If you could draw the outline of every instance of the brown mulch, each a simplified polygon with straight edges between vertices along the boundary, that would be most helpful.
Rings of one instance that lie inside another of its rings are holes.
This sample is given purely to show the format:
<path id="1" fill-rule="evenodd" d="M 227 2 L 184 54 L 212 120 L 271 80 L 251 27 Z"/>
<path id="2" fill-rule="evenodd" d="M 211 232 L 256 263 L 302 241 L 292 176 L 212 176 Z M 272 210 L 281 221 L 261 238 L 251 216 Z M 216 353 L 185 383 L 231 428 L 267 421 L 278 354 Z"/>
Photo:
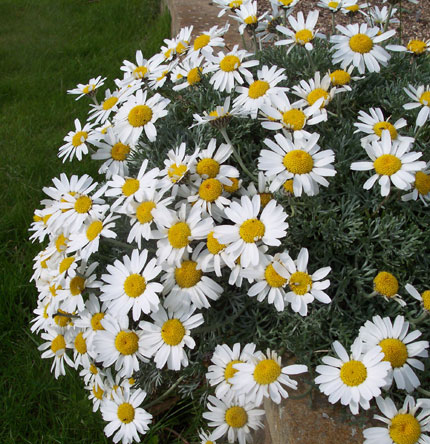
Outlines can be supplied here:
<path id="1" fill-rule="evenodd" d="M 402 43 L 407 44 L 409 40 L 414 39 L 426 40 L 430 38 L 430 0 L 421 0 L 418 5 L 410 3 L 406 0 L 403 0 L 401 9 L 397 4 L 397 12 L 395 17 L 402 21 L 402 26 L 396 25 L 397 35 L 399 38 L 401 32 Z M 301 0 L 294 9 L 293 15 L 296 16 L 298 11 L 302 11 L 306 17 L 309 11 L 316 9 L 320 12 L 318 23 L 319 32 L 326 34 L 331 34 L 332 24 L 331 12 L 318 6 L 317 7 L 318 0 Z M 359 4 L 366 3 L 381 8 L 385 6 L 389 7 L 389 2 L 384 3 L 380 0 L 359 0 Z M 336 24 L 346 25 L 350 23 L 349 17 L 339 11 L 336 15 Z M 271 8 L 269 0 L 258 0 L 258 9 L 260 13 L 271 10 Z M 364 22 L 363 14 L 357 13 L 353 20 L 355 22 Z"/>

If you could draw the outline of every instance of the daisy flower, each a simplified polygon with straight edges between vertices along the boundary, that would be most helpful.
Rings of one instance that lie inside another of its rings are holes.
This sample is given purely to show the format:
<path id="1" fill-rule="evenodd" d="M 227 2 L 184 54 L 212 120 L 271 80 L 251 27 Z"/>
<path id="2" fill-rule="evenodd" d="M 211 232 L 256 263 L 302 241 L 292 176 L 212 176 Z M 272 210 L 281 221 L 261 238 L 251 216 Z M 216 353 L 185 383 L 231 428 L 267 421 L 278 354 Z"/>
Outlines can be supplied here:
<path id="1" fill-rule="evenodd" d="M 154 356 L 154 361 L 157 368 L 162 368 L 167 364 L 168 369 L 177 371 L 184 367 L 188 366 L 188 358 L 184 348 L 185 346 L 191 349 L 195 348 L 195 342 L 190 335 L 190 331 L 205 322 L 201 313 L 194 314 L 195 307 L 191 307 L 177 311 L 166 310 L 161 306 L 156 313 L 151 314 L 154 323 L 144 321 L 140 322 L 139 326 L 142 330 L 142 343 L 145 349 L 145 356 L 150 357 Z"/>
<path id="2" fill-rule="evenodd" d="M 115 363 L 115 369 L 119 375 L 127 378 L 131 377 L 134 371 L 138 371 L 140 367 L 139 361 L 148 362 L 144 355 L 144 346 L 142 342 L 142 330 L 129 330 L 129 320 L 126 315 L 121 317 L 103 317 L 100 322 L 104 329 L 97 331 L 93 342 L 95 351 L 97 355 L 96 360 L 102 362 L 103 367 L 109 367 Z"/>
<path id="3" fill-rule="evenodd" d="M 337 12 L 342 8 L 343 4 L 343 0 L 334 1 L 330 0 L 320 0 L 317 4 L 317 6 L 327 9 L 332 12 L 332 13 Z"/>
<path id="4" fill-rule="evenodd" d="M 274 3 L 271 3 L 272 10 L 262 19 L 258 23 L 256 30 L 256 36 L 259 42 L 264 43 L 272 43 L 278 38 L 278 34 L 275 28 L 282 23 L 283 13 L 281 9 L 279 9 L 278 5 Z"/>
<path id="5" fill-rule="evenodd" d="M 211 435 L 207 433 L 202 429 L 199 433 L 199 439 L 201 440 L 201 444 L 216 444 L 216 442 L 211 439 Z"/>
<path id="6" fill-rule="evenodd" d="M 343 70 L 352 64 L 357 68 L 360 74 L 364 73 L 366 69 L 370 72 L 380 72 L 380 64 L 385 67 L 390 58 L 389 53 L 377 44 L 391 37 L 395 34 L 395 30 L 391 30 L 386 32 L 381 33 L 378 27 L 368 28 L 368 24 L 351 24 L 346 26 L 338 25 L 335 27 L 344 35 L 332 35 L 329 41 L 334 44 L 332 49 L 334 53 L 332 59 L 334 64 L 340 63 Z"/>
<path id="7" fill-rule="evenodd" d="M 257 1 L 250 1 L 241 4 L 239 8 L 234 10 L 235 16 L 231 15 L 229 16 L 240 23 L 238 30 L 242 36 L 246 28 L 247 31 L 255 30 L 258 25 L 258 21 L 262 19 L 268 12 L 264 13 L 261 17 L 257 17 Z"/>
<path id="8" fill-rule="evenodd" d="M 245 195 L 252 199 L 253 196 L 259 194 L 260 198 L 261 207 L 264 208 L 274 197 L 272 192 L 271 194 L 269 187 L 270 183 L 261 171 L 258 174 L 258 187 L 255 186 L 254 182 L 251 182 L 246 189 L 242 188 L 242 195 Z"/>
<path id="9" fill-rule="evenodd" d="M 409 152 L 410 145 L 409 141 L 391 141 L 390 132 L 383 129 L 380 141 L 373 140 L 372 142 L 366 143 L 364 147 L 372 162 L 366 161 L 352 162 L 350 169 L 360 171 L 374 170 L 376 172 L 364 183 L 363 188 L 367 190 L 372 188 L 378 179 L 381 189 L 381 195 L 386 196 L 390 193 L 391 183 L 396 187 L 403 190 L 409 190 L 414 180 L 414 173 L 425 168 L 426 163 L 422 161 L 416 161 L 422 156 L 422 152 Z"/>
<path id="10" fill-rule="evenodd" d="M 81 366 L 85 367 L 89 367 L 90 361 L 86 340 L 83 335 L 83 331 L 79 329 L 75 329 L 72 334 L 70 341 L 65 347 L 72 349 L 74 354 L 73 361 L 74 359 L 74 368 L 77 369 Z"/>
<path id="11" fill-rule="evenodd" d="M 235 343 L 231 349 L 227 344 L 217 345 L 211 358 L 212 364 L 208 366 L 208 371 L 206 374 L 206 378 L 211 386 L 215 386 L 215 394 L 218 399 L 222 399 L 230 394 L 234 396 L 235 394 L 232 390 L 231 379 L 238 370 L 233 367 L 234 364 L 249 362 L 251 357 L 254 353 L 256 345 L 252 343 L 246 344 L 241 351 L 241 343 Z"/>
<path id="12" fill-rule="evenodd" d="M 339 341 L 335 341 L 332 345 L 333 349 L 338 357 L 326 356 L 322 358 L 324 365 L 317 365 L 316 372 L 320 374 L 315 379 L 315 383 L 319 385 L 319 390 L 328 396 L 328 401 L 333 404 L 340 400 L 342 405 L 349 406 L 352 414 L 358 414 L 360 405 L 366 411 L 370 406 L 369 401 L 374 397 L 381 395 L 381 389 L 386 383 L 385 379 L 391 368 L 390 362 L 383 361 L 384 355 L 380 347 L 376 346 L 370 350 L 363 354 L 362 351 L 363 345 L 360 338 L 357 338 L 351 346 L 351 354 L 349 355 Z"/>
<path id="13" fill-rule="evenodd" d="M 270 201 L 259 215 L 261 206 L 260 200 L 260 196 L 256 195 L 251 199 L 246 196 L 242 196 L 240 202 L 232 202 L 230 206 L 224 210 L 226 217 L 232 221 L 234 225 L 220 225 L 215 227 L 214 232 L 214 236 L 220 244 L 229 244 L 226 250 L 233 260 L 240 258 L 240 262 L 243 267 L 256 266 L 259 261 L 259 244 L 265 244 L 271 246 L 279 246 L 281 243 L 279 239 L 284 238 L 289 223 L 285 222 L 287 215 L 281 206 L 277 204 L 275 200 Z"/>
<path id="14" fill-rule="evenodd" d="M 131 62 L 126 60 L 123 61 L 123 64 L 120 69 L 124 72 L 124 78 L 121 83 L 124 85 L 128 85 L 141 80 L 148 78 L 149 74 L 155 70 L 158 66 L 160 61 L 156 58 L 152 58 L 148 60 L 144 59 L 143 55 L 141 50 L 136 50 L 136 63 Z"/>
<path id="15" fill-rule="evenodd" d="M 158 263 L 164 263 L 166 260 L 169 265 L 176 264 L 178 267 L 185 252 L 191 252 L 192 249 L 190 245 L 193 240 L 205 238 L 211 230 L 213 225 L 212 218 L 208 217 L 202 219 L 200 207 L 192 207 L 187 215 L 187 209 L 184 203 L 177 212 L 161 208 L 153 209 L 154 213 L 159 212 L 157 216 L 161 222 L 160 231 L 160 239 L 157 243 L 157 249 Z"/>
<path id="16" fill-rule="evenodd" d="M 142 250 L 139 255 L 139 250 L 136 249 L 131 252 L 131 257 L 127 256 L 123 256 L 122 261 L 116 259 L 113 265 L 108 264 L 106 267 L 108 274 L 104 274 L 100 277 L 105 284 L 101 288 L 100 301 L 110 301 L 108 304 L 109 312 L 116 316 L 123 316 L 127 314 L 132 310 L 132 316 L 134 321 L 139 320 L 142 312 L 148 314 L 152 311 L 157 311 L 160 302 L 157 293 L 162 292 L 163 286 L 157 282 L 150 282 L 158 276 L 161 271 L 161 267 L 157 266 L 155 257 L 147 263 L 148 255 L 148 250 Z"/>
<path id="17" fill-rule="evenodd" d="M 239 442 L 239 444 L 245 444 L 252 441 L 251 430 L 256 430 L 263 427 L 262 418 L 265 410 L 257 409 L 254 403 L 248 402 L 245 403 L 238 400 L 226 398 L 222 400 L 210 395 L 208 399 L 207 407 L 210 411 L 202 413 L 203 418 L 208 419 L 208 427 L 216 427 L 211 434 L 212 439 L 216 440 L 226 435 L 229 443 Z"/>
<path id="18" fill-rule="evenodd" d="M 74 100 L 78 100 L 82 97 L 86 95 L 90 95 L 88 96 L 94 95 L 96 89 L 100 87 L 104 84 L 104 80 L 106 80 L 106 78 L 102 78 L 101 76 L 96 77 L 98 78 L 93 78 L 89 80 L 87 84 L 78 84 L 76 88 L 67 91 L 68 94 L 73 94 L 79 96 Z"/>
<path id="19" fill-rule="evenodd" d="M 235 12 L 236 9 L 240 8 L 241 5 L 247 3 L 251 0 L 213 0 L 213 1 L 217 6 L 221 8 L 221 10 L 218 14 L 218 18 L 219 17 L 223 16 L 226 12 L 232 11 L 230 12 Z"/>
<path id="20" fill-rule="evenodd" d="M 230 109 L 230 105 L 231 99 L 228 95 L 222 106 L 216 106 L 216 108 L 208 113 L 207 111 L 203 111 L 203 115 L 193 114 L 193 118 L 197 122 L 190 126 L 190 129 L 194 127 L 199 125 L 203 125 L 208 123 L 214 127 L 219 129 L 227 127 L 232 117 L 242 117 L 246 114 L 239 109 L 235 108 Z"/>
<path id="21" fill-rule="evenodd" d="M 106 400 L 108 395 L 106 391 L 103 389 L 104 385 L 102 384 L 98 384 L 98 382 L 94 381 L 90 381 L 88 385 L 84 387 L 86 388 L 85 389 L 89 391 L 88 399 L 92 401 L 93 405 L 93 409 L 92 410 L 94 413 L 98 411 L 103 401 Z"/>
<path id="22" fill-rule="evenodd" d="M 130 444 L 134 442 L 140 442 L 139 434 L 145 434 L 149 428 L 152 421 L 152 415 L 140 407 L 147 394 L 141 389 L 133 390 L 123 386 L 122 390 L 112 390 L 112 399 L 106 399 L 101 406 L 101 411 L 103 419 L 109 423 L 104 429 L 106 436 L 110 437 L 115 433 L 112 440 L 116 443 L 121 440 L 122 444 Z"/>
<path id="23" fill-rule="evenodd" d="M 272 8 L 275 6 L 280 7 L 287 10 L 291 9 L 295 6 L 297 5 L 300 0 L 270 0 L 270 1 Z"/>
<path id="24" fill-rule="evenodd" d="M 114 117 L 115 129 L 118 133 L 118 137 L 125 143 L 135 144 L 138 140 L 144 130 L 148 140 L 152 142 L 156 140 L 157 134 L 156 128 L 154 124 L 158 119 L 167 115 L 168 111 L 165 109 L 170 102 L 170 100 L 162 97 L 157 93 L 147 100 L 147 91 L 138 90 L 135 95 L 130 96 L 126 102 L 122 106 Z"/>
<path id="25" fill-rule="evenodd" d="M 207 242 L 199 244 L 195 249 L 200 251 L 200 252 L 197 258 L 197 264 L 198 264 L 196 268 L 205 272 L 210 271 L 214 271 L 218 277 L 222 276 L 221 268 L 230 263 L 229 257 L 225 251 L 227 245 L 221 244 L 214 238 L 214 233 L 212 230 L 207 236 Z M 206 249 L 203 249 L 206 245 Z"/>
<path id="26" fill-rule="evenodd" d="M 162 220 L 159 218 L 161 214 L 153 211 L 158 208 L 162 208 L 164 209 L 172 202 L 173 197 L 162 198 L 164 194 L 162 191 L 158 192 L 153 188 L 147 188 L 144 193 L 141 200 L 131 202 L 128 207 L 127 214 L 130 218 L 131 228 L 127 238 L 127 242 L 130 243 L 134 241 L 137 243 L 139 250 L 141 247 L 142 239 L 146 240 L 158 238 L 158 232 L 153 229 L 153 222 L 157 227 L 162 225 Z"/>
<path id="27" fill-rule="evenodd" d="M 252 78 L 247 78 L 248 86 L 249 87 L 237 86 L 236 90 L 239 94 L 234 101 L 234 107 L 241 108 L 245 111 L 250 114 L 254 120 L 257 116 L 257 111 L 265 104 L 270 105 L 274 98 L 275 97 L 282 92 L 286 92 L 287 88 L 285 87 L 275 86 L 279 83 L 288 78 L 282 73 L 286 70 L 282 68 L 280 69 L 275 65 L 269 67 L 264 65 L 261 70 L 257 70 L 257 81 Z"/>
<path id="28" fill-rule="evenodd" d="M 51 368 L 51 372 L 54 368 L 54 375 L 57 380 L 60 375 L 66 375 L 65 371 L 64 362 L 74 368 L 74 363 L 69 357 L 66 352 L 67 345 L 70 339 L 68 333 L 64 334 L 64 332 L 58 328 L 50 328 L 45 332 L 43 332 L 41 336 L 46 342 L 39 346 L 38 350 L 43 352 L 41 356 L 43 358 L 54 358 Z"/>
<path id="29" fill-rule="evenodd" d="M 272 104 L 264 104 L 261 106 L 262 118 L 261 124 L 263 128 L 276 131 L 281 130 L 292 132 L 295 138 L 299 138 L 305 136 L 309 138 L 311 134 L 303 129 L 307 125 L 314 125 L 327 120 L 327 111 L 322 107 L 324 100 L 322 96 L 310 106 L 304 108 L 296 103 L 291 104 L 286 94 L 282 92 L 272 98 Z"/>
<path id="30" fill-rule="evenodd" d="M 330 283 L 328 279 L 321 281 L 321 279 L 325 278 L 332 269 L 329 267 L 324 267 L 319 269 L 310 275 L 307 269 L 309 254 L 307 248 L 302 248 L 299 253 L 298 257 L 294 262 L 287 252 L 279 255 L 278 260 L 273 263 L 271 273 L 275 272 L 279 275 L 278 282 L 282 282 L 280 278 L 286 279 L 291 290 L 285 294 L 285 302 L 289 302 L 294 312 L 298 312 L 302 316 L 307 316 L 307 305 L 315 299 L 325 304 L 331 303 L 331 298 L 323 291 L 329 287 Z"/>
<path id="31" fill-rule="evenodd" d="M 430 114 L 430 85 L 422 85 L 417 88 L 409 84 L 408 88 L 404 88 L 405 93 L 414 101 L 403 105 L 403 108 L 407 110 L 413 109 L 421 107 L 416 120 L 416 127 L 420 127 L 424 125 L 429 118 Z"/>
<path id="32" fill-rule="evenodd" d="M 290 139 L 278 133 L 275 136 L 276 143 L 269 139 L 265 139 L 264 142 L 271 150 L 261 150 L 258 165 L 259 170 L 263 170 L 270 180 L 273 180 L 270 186 L 272 192 L 276 191 L 289 179 L 293 179 L 293 188 L 295 196 L 301 196 L 303 190 L 309 197 L 318 194 L 320 185 L 328 187 L 329 183 L 324 176 L 334 176 L 336 172 L 332 164 L 334 161 L 334 152 L 330 150 L 321 151 L 317 142 L 320 136 L 317 133 L 311 134 L 309 138 L 305 136 L 297 138 Z"/>
<path id="33" fill-rule="evenodd" d="M 120 207 L 116 212 L 124 212 L 128 204 L 129 204 L 133 201 L 142 201 L 144 197 L 145 192 L 154 187 L 154 183 L 157 183 L 157 178 L 160 172 L 158 168 L 154 168 L 146 172 L 148 161 L 146 158 L 142 163 L 137 176 L 133 177 L 124 177 L 117 175 L 113 175 L 112 180 L 107 182 L 107 189 L 105 193 L 105 197 L 116 197 L 116 201 L 112 203 L 111 208 L 112 211 Z"/>
<path id="34" fill-rule="evenodd" d="M 257 352 L 250 357 L 250 362 L 244 363 L 235 363 L 233 366 L 237 371 L 231 379 L 232 386 L 237 395 L 245 395 L 246 399 L 253 402 L 257 405 L 261 405 L 264 398 L 269 398 L 278 405 L 283 398 L 288 398 L 288 392 L 281 386 L 284 385 L 296 390 L 298 383 L 288 376 L 308 372 L 307 365 L 291 365 L 282 367 L 281 358 L 276 352 L 268 349 L 265 355 L 261 352 Z"/>
<path id="35" fill-rule="evenodd" d="M 410 284 L 406 284 L 405 287 L 406 291 L 413 297 L 417 300 L 420 301 L 423 309 L 428 312 L 430 311 L 430 290 L 426 290 L 422 293 L 421 294 Z"/>
<path id="36" fill-rule="evenodd" d="M 182 61 L 172 72 L 172 81 L 175 83 L 184 80 L 183 82 L 176 85 L 173 88 L 174 91 L 179 91 L 188 87 L 196 85 L 202 80 L 202 75 L 203 67 L 202 69 L 203 56 L 199 57 L 195 56 L 197 57 L 188 58 Z"/>
<path id="37" fill-rule="evenodd" d="M 197 259 L 200 255 L 200 251 L 196 248 L 191 258 L 185 257 L 180 263 L 173 267 L 166 268 L 166 273 L 162 278 L 164 288 L 162 293 L 167 295 L 164 302 L 165 307 L 174 310 L 178 310 L 184 307 L 188 307 L 192 304 L 198 308 L 209 308 L 210 306 L 208 299 L 215 301 L 219 299 L 223 291 L 223 287 L 207 276 L 198 267 Z"/>
<path id="38" fill-rule="evenodd" d="M 314 78 L 307 81 L 301 80 L 299 85 L 293 85 L 292 92 L 296 95 L 302 98 L 293 104 L 299 107 L 315 105 L 314 104 L 322 98 L 323 98 L 320 108 L 324 107 L 334 98 L 335 94 L 343 91 L 335 87 L 331 87 L 331 79 L 329 74 L 326 74 L 321 80 L 320 72 L 318 71 L 314 74 Z"/>
<path id="39" fill-rule="evenodd" d="M 123 143 L 123 142 L 119 136 L 111 126 L 107 131 L 102 140 L 97 141 L 94 144 L 98 149 L 91 157 L 96 160 L 106 160 L 100 167 L 98 173 L 101 174 L 106 174 L 106 179 L 110 179 L 114 175 L 127 176 L 129 172 L 128 164 L 135 151 L 135 147 L 132 145 Z"/>
<path id="40" fill-rule="evenodd" d="M 93 384 L 97 385 L 102 388 L 104 387 L 103 380 L 106 376 L 104 371 L 96 366 L 93 360 L 89 360 L 89 366 L 83 365 L 82 369 L 80 370 L 79 375 L 84 381 L 85 385 Z"/>
<path id="41" fill-rule="evenodd" d="M 54 326 L 53 318 L 48 314 L 48 310 L 50 303 L 50 301 L 43 300 L 45 301 L 38 300 L 37 305 L 33 312 L 36 316 L 30 320 L 30 324 L 32 324 L 30 327 L 31 332 L 36 333 L 43 329 L 45 331 Z"/>
<path id="42" fill-rule="evenodd" d="M 192 47 L 191 46 L 192 51 L 189 52 L 189 56 L 193 56 L 194 54 L 199 55 L 203 49 L 205 52 L 212 51 L 216 47 L 225 47 L 223 36 L 229 29 L 229 25 L 227 22 L 224 27 L 220 28 L 216 26 L 211 27 L 209 31 L 206 31 L 197 36 L 194 40 Z"/>
<path id="43" fill-rule="evenodd" d="M 358 11 L 366 17 L 367 17 L 367 14 L 363 11 L 360 10 L 368 7 L 368 5 L 364 3 L 360 4 L 357 3 L 358 0 L 343 0 L 343 3 L 341 8 L 341 12 L 346 15 L 355 16 Z"/>
<path id="44" fill-rule="evenodd" d="M 407 141 L 411 143 L 415 140 L 410 137 L 405 137 L 398 134 L 398 130 L 406 126 L 407 122 L 404 118 L 400 118 L 393 124 L 389 122 L 389 119 L 386 120 L 380 108 L 370 108 L 369 110 L 370 114 L 363 111 L 359 111 L 358 123 L 354 123 L 354 127 L 359 128 L 353 133 L 362 132 L 369 134 L 361 139 L 364 143 L 374 140 L 380 140 L 382 136 L 382 131 L 388 130 L 390 134 L 391 140 Z"/>
<path id="45" fill-rule="evenodd" d="M 406 306 L 406 302 L 404 302 L 400 295 L 397 294 L 399 287 L 398 281 L 396 277 L 390 273 L 385 271 L 380 271 L 382 272 L 378 272 L 377 276 L 374 278 L 373 283 L 374 290 L 373 295 L 379 294 L 379 295 L 383 296 L 386 301 L 392 299 L 399 303 L 402 306 Z"/>
<path id="46" fill-rule="evenodd" d="M 390 397 L 385 398 L 379 397 L 375 400 L 383 416 L 379 415 L 374 415 L 374 419 L 381 421 L 386 425 L 383 427 L 372 427 L 363 430 L 364 444 L 426 444 L 430 443 L 430 436 L 423 433 L 430 431 L 429 419 L 430 413 L 430 409 L 427 400 L 420 399 L 416 402 L 410 395 L 406 395 L 402 408 L 398 409 Z"/>
<path id="47" fill-rule="evenodd" d="M 63 159 L 64 163 L 68 158 L 71 162 L 75 156 L 81 162 L 83 154 L 88 154 L 88 144 L 94 144 L 100 139 L 101 135 L 93 130 L 93 125 L 89 123 L 86 123 L 83 128 L 78 118 L 74 122 L 75 126 L 75 130 L 69 132 L 67 136 L 64 138 L 65 144 L 59 148 L 58 157 Z"/>
<path id="48" fill-rule="evenodd" d="M 115 226 L 115 221 L 120 216 L 114 216 L 110 213 L 106 218 L 89 218 L 77 233 L 71 233 L 67 249 L 67 253 L 78 251 L 82 259 L 88 260 L 92 254 L 98 251 L 101 237 L 113 239 L 117 237 L 117 234 L 112 230 Z"/>
<path id="49" fill-rule="evenodd" d="M 390 25 L 398 25 L 401 21 L 395 17 L 396 11 L 397 13 L 397 8 L 389 9 L 386 5 L 379 9 L 378 5 L 373 7 L 369 8 L 369 12 L 367 20 L 370 27 L 377 26 L 382 32 L 388 20 Z"/>
<path id="50" fill-rule="evenodd" d="M 424 41 L 424 40 L 417 39 L 413 39 L 408 42 L 408 43 L 406 47 L 407 52 L 411 53 L 415 55 L 421 55 L 430 52 L 430 39 Z"/>
<path id="51" fill-rule="evenodd" d="M 393 324 L 389 317 L 374 316 L 371 321 L 368 320 L 360 329 L 359 335 L 363 341 L 364 351 L 371 350 L 374 346 L 379 345 L 384 353 L 384 361 L 390 362 L 392 369 L 388 374 L 386 378 L 387 388 L 389 388 L 394 380 L 398 389 L 405 389 L 409 394 L 420 385 L 420 381 L 414 372 L 411 367 L 424 371 L 424 364 L 416 358 L 424 358 L 428 357 L 428 353 L 429 341 L 415 341 L 422 334 L 418 329 L 408 333 L 409 323 L 405 321 L 404 316 L 397 316 Z"/>
<path id="52" fill-rule="evenodd" d="M 312 50 L 313 46 L 312 42 L 315 37 L 325 38 L 324 34 L 320 34 L 316 31 L 314 29 L 319 17 L 319 11 L 316 10 L 310 11 L 305 21 L 303 13 L 300 11 L 297 15 L 297 20 L 292 15 L 288 16 L 288 20 L 293 30 L 290 29 L 282 25 L 278 25 L 276 28 L 277 31 L 287 36 L 287 38 L 283 40 L 279 40 L 275 42 L 276 46 L 290 45 L 287 51 L 287 54 L 297 45 L 303 46 L 308 51 Z"/>
<path id="53" fill-rule="evenodd" d="M 351 76 L 355 68 L 352 64 L 346 70 L 338 69 L 334 71 L 329 73 L 331 83 L 333 86 L 340 87 L 339 89 L 342 89 L 346 91 L 353 91 L 349 84 L 351 80 L 355 81 L 365 78 L 362 76 Z"/>
<path id="54" fill-rule="evenodd" d="M 234 87 L 236 82 L 242 84 L 243 80 L 242 76 L 252 77 L 252 73 L 247 68 L 255 66 L 260 63 L 256 60 L 250 60 L 244 61 L 244 59 L 254 55 L 244 50 L 239 50 L 238 45 L 234 45 L 233 50 L 226 54 L 225 56 L 223 52 L 219 52 L 217 57 L 210 53 L 205 53 L 205 57 L 210 63 L 203 71 L 203 73 L 208 73 L 215 72 L 211 77 L 209 82 L 213 85 L 214 89 L 221 92 L 226 91 L 229 95 Z"/>

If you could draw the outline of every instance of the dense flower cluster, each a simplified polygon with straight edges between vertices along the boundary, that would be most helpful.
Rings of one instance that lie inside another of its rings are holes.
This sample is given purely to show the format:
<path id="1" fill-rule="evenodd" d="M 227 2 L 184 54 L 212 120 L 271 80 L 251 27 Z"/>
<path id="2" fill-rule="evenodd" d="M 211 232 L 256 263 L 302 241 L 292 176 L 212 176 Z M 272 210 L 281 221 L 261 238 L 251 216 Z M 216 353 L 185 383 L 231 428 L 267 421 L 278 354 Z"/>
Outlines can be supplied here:
<path id="1" fill-rule="evenodd" d="M 137 50 L 135 61 L 124 61 L 114 91 L 107 89 L 100 103 L 95 96 L 106 79 L 96 78 L 67 92 L 94 99 L 85 125 L 78 120 L 57 154 L 64 160 L 81 159 L 89 153 L 95 161 L 102 161 L 99 171 L 106 179 L 98 183 L 88 175 L 54 178 L 33 219 L 31 240 L 49 241 L 35 258 L 33 279 L 40 294 L 31 329 L 42 336 L 42 357 L 51 359 L 55 378 L 66 374 L 65 364 L 79 370 L 94 406 L 108 423 L 104 431 L 116 442 L 132 443 L 148 430 L 152 419 L 142 403 L 147 396 L 137 377 L 146 367 L 181 372 L 196 360 L 201 332 L 207 327 L 211 310 L 220 309 L 232 292 L 241 292 L 241 299 L 267 305 L 275 314 L 289 312 L 303 320 L 332 301 L 329 263 L 317 267 L 310 248 L 298 244 L 298 252 L 285 249 L 291 212 L 286 199 L 314 198 L 329 188 L 338 171 L 338 155 L 350 171 L 373 171 L 362 187 L 369 191 L 378 181 L 381 196 L 388 198 L 395 188 L 409 192 L 400 199 L 430 201 L 429 161 L 416 142 L 418 131 L 430 121 L 430 93 L 428 85 L 405 86 L 404 109 L 419 109 L 412 138 L 405 117 L 391 123 L 379 105 L 358 111 L 354 132 L 366 134 L 358 141 L 371 160 L 345 162 L 341 148 L 327 145 L 323 128 L 339 116 L 330 109 L 371 73 L 379 73 L 391 58 L 390 50 L 418 55 L 428 52 L 428 42 L 413 41 L 406 47 L 383 44 L 396 33 L 376 26 L 390 19 L 386 10 L 364 12 L 356 0 L 322 1 L 319 6 L 348 14 L 361 12 L 369 22 L 337 27 L 338 34 L 327 37 L 317 32 L 318 11 L 294 15 L 291 10 L 299 1 L 272 0 L 273 11 L 258 18 L 256 1 L 214 2 L 239 22 L 239 33 L 250 33 L 262 43 L 273 42 L 284 55 L 300 54 L 313 67 L 312 54 L 323 43 L 331 52 L 332 70 L 314 70 L 312 77 L 293 83 L 288 78 L 285 67 L 261 62 L 265 48 L 254 53 L 238 47 L 225 48 L 223 36 L 229 27 L 214 27 L 192 39 L 192 28 L 185 28 L 148 60 Z M 330 402 L 348 406 L 353 414 L 368 408 L 375 397 L 388 428 L 370 428 L 365 431 L 366 443 L 386 442 L 403 443 L 430 442 L 427 435 L 430 401 L 422 399 L 415 401 L 409 394 L 418 388 L 429 346 L 419 330 L 402 315 L 394 317 L 376 315 L 363 324 L 348 353 L 338 340 L 331 345 L 337 357 L 323 356 L 315 381 Z M 251 431 L 262 427 L 264 397 L 278 403 L 299 385 L 291 376 L 308 372 L 307 364 L 282 365 L 282 354 L 272 348 L 257 349 L 260 344 L 249 330 L 246 345 L 219 336 L 205 375 L 209 396 L 204 417 L 213 430 L 199 434 L 203 444 L 223 438 L 244 444 L 251 440 Z M 192 111 L 193 119 L 182 130 L 189 135 L 151 155 L 164 120 L 173 118 L 176 106 L 187 94 L 211 92 L 219 101 Z M 235 121 L 259 121 L 259 154 L 252 161 L 231 141 Z M 380 295 L 405 307 L 397 278 L 386 270 L 374 276 L 372 296 Z M 430 310 L 429 289 L 420 294 L 410 283 L 404 289 L 423 306 L 424 314 Z M 401 409 L 381 393 L 393 386 L 408 393 Z"/>

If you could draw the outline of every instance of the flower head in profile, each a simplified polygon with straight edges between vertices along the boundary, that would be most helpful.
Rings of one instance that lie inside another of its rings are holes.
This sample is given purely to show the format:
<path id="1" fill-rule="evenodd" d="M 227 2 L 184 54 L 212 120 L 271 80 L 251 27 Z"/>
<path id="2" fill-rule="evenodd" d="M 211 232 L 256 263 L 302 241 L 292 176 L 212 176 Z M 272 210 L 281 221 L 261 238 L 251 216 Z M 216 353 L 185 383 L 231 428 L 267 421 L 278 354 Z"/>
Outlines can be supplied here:
<path id="1" fill-rule="evenodd" d="M 416 126 L 419 127 L 423 126 L 429 119 L 430 113 L 430 85 L 421 85 L 416 88 L 412 85 L 409 84 L 407 88 L 405 86 L 404 91 L 413 101 L 403 105 L 403 108 L 407 110 L 421 108 L 417 116 L 416 121 Z"/>
<path id="2" fill-rule="evenodd" d="M 79 100 L 81 98 L 85 96 L 93 96 L 98 88 L 103 85 L 106 78 L 101 78 L 103 77 L 99 76 L 91 79 L 85 84 L 78 84 L 76 88 L 67 91 L 68 95 L 69 94 L 79 95 L 75 100 Z"/>
<path id="3" fill-rule="evenodd" d="M 405 307 L 406 303 L 397 292 L 398 292 L 399 288 L 399 284 L 397 278 L 392 274 L 386 271 L 380 271 L 373 280 L 373 284 L 374 290 L 373 295 L 378 294 L 383 297 L 387 301 L 391 299 L 395 300 L 400 305 Z"/>

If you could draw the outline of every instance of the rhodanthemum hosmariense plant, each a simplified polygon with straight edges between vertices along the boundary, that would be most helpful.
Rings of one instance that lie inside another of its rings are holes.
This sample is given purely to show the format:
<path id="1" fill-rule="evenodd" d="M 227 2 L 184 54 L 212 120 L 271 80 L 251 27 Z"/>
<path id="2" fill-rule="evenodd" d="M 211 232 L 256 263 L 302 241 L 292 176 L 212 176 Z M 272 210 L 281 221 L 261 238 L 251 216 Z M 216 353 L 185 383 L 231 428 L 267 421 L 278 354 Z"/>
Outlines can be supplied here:
<path id="1" fill-rule="evenodd" d="M 251 439 L 251 431 L 262 426 L 261 400 L 268 397 L 277 404 L 297 387 L 297 373 L 312 388 L 319 388 L 331 401 L 348 405 L 354 416 L 377 404 L 388 420 L 385 435 L 397 444 L 428 439 L 424 419 L 428 413 L 426 372 L 428 352 L 428 230 L 426 206 L 430 198 L 428 108 L 430 65 L 425 51 L 418 57 L 390 42 L 395 33 L 365 24 L 337 28 L 335 36 L 314 39 L 316 12 L 308 20 L 293 13 L 278 31 L 266 17 L 241 23 L 252 34 L 265 33 L 294 36 L 295 46 L 288 50 L 282 45 L 257 46 L 254 51 L 225 47 L 222 37 L 227 28 L 214 28 L 196 37 L 187 28 L 147 61 L 138 50 L 135 62 L 123 61 L 124 78 L 98 102 L 96 98 L 101 81 L 78 93 L 95 101 L 86 124 L 77 123 L 58 155 L 78 159 L 88 151 L 100 165 L 100 178 L 61 175 L 43 190 L 46 195 L 31 227 L 32 238 L 45 243 L 35 260 L 33 277 L 40 295 L 31 330 L 42 333 L 42 357 L 51 359 L 56 378 L 66 373 L 65 364 L 79 371 L 95 407 L 107 422 L 105 434 L 125 443 L 138 441 L 154 422 L 149 408 L 170 394 L 193 398 L 207 424 L 199 439 L 245 443 Z M 369 443 L 384 433 L 368 430 L 365 435 Z M 297 364 L 285 365 L 285 354 L 295 355 Z M 333 354 L 321 358 L 321 352 L 333 346 Z M 398 424 L 413 432 L 407 437 Z"/>

